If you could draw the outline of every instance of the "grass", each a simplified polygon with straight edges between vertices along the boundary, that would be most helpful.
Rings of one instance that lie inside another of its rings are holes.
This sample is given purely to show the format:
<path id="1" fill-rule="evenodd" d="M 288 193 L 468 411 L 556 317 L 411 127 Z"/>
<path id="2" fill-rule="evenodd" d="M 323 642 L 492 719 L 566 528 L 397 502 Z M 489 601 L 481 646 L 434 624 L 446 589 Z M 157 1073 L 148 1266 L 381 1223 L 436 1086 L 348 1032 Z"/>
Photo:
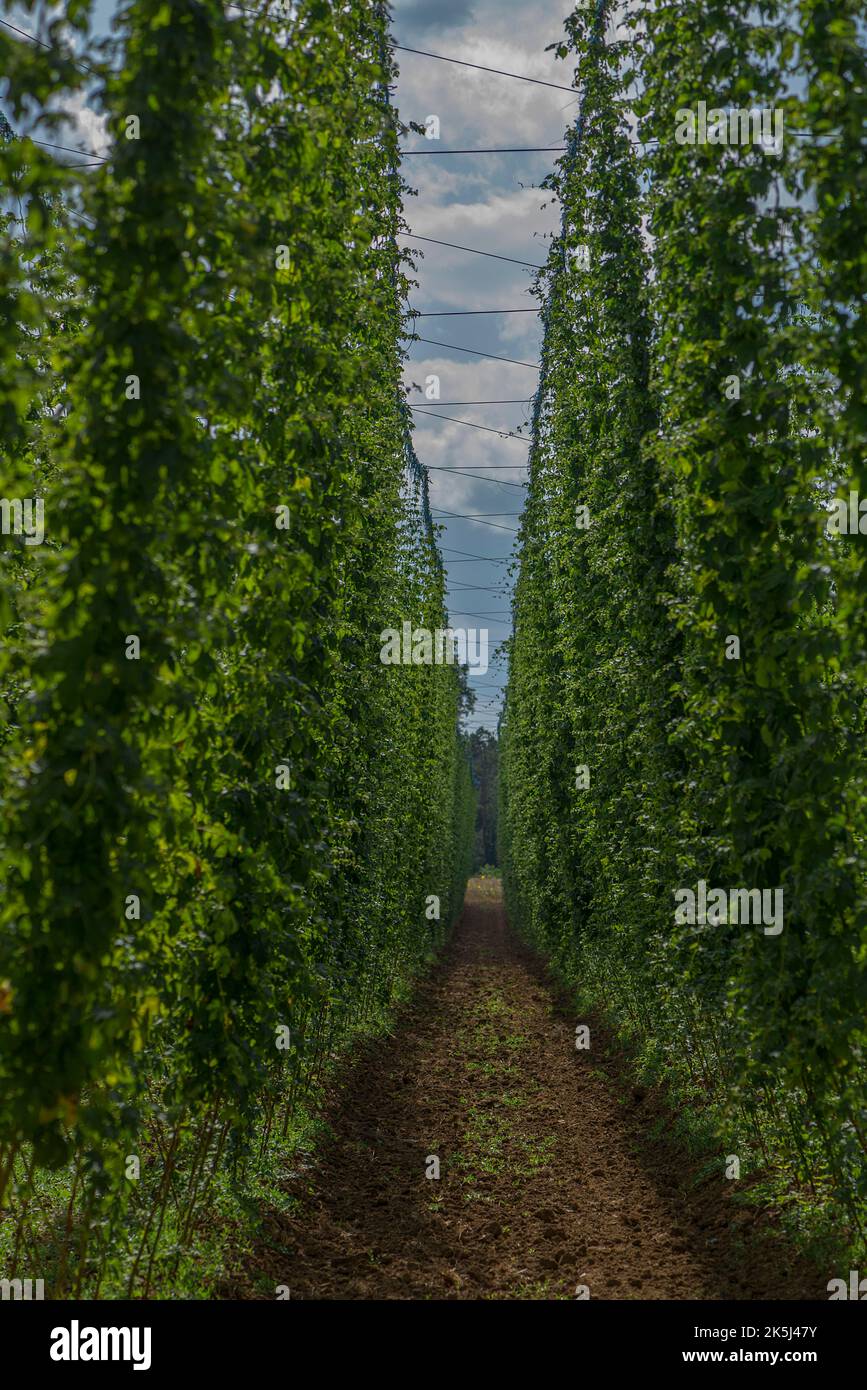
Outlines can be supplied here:
<path id="1" fill-rule="evenodd" d="M 481 1093 L 460 1096 L 460 1104 L 466 1108 L 466 1120 L 459 1149 L 453 1156 L 454 1167 L 461 1173 L 466 1199 L 492 1201 L 493 1197 L 478 1190 L 481 1178 L 506 1179 L 512 1184 L 534 1175 L 550 1163 L 556 1137 L 523 1133 L 521 1122 L 529 1097 L 529 1085 L 522 1084 L 517 1059 L 529 1044 L 526 1035 L 510 1028 L 511 1006 L 500 990 L 492 990 L 478 1000 L 456 1039 L 456 1045 L 466 1058 L 465 1066 L 468 1073 L 483 1083 Z M 485 1061 L 476 1060 L 480 1053 Z"/>

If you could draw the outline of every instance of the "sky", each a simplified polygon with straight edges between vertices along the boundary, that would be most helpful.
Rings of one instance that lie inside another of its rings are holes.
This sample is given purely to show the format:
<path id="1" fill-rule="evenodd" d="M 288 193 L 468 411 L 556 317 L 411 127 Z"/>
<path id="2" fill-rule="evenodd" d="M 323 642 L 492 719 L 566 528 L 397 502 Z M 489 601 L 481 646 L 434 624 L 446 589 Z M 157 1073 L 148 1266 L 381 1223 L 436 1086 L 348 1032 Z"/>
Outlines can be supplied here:
<path id="1" fill-rule="evenodd" d="M 562 39 L 572 0 L 392 0 L 394 44 L 557 84 L 549 88 L 404 50 L 396 53 L 399 71 L 393 98 L 402 120 L 424 123 L 433 115 L 439 119 L 439 140 L 411 133 L 405 140 L 402 173 L 414 192 L 405 198 L 405 220 L 415 235 L 487 252 L 486 256 L 405 239 L 416 264 L 408 308 L 426 316 L 413 320 L 415 333 L 440 345 L 411 340 L 404 375 L 415 423 L 414 444 L 419 460 L 429 471 L 431 505 L 448 578 L 449 617 L 452 627 L 488 630 L 489 670 L 470 677 L 478 702 L 466 725 L 496 730 L 507 672 L 497 649 L 510 632 L 510 561 L 525 493 L 528 425 L 541 344 L 537 301 L 530 291 L 535 265 L 547 259 L 547 240 L 557 227 L 560 215 L 552 196 L 539 186 L 556 159 L 566 130 L 577 114 L 571 66 L 545 50 Z M 101 118 L 80 101 L 71 132 L 84 147 L 101 152 L 107 143 Z M 98 34 L 108 32 L 116 0 L 95 0 L 91 25 Z M 544 148 L 542 152 L 447 155 L 446 150 Z M 32 34 L 35 17 L 13 7 L 7 16 Z M 439 400 L 428 398 L 427 380 L 439 377 Z"/>
<path id="2" fill-rule="evenodd" d="M 537 300 L 529 293 L 535 271 L 528 267 L 431 244 L 405 241 L 415 252 L 417 285 L 409 298 L 412 309 L 426 314 L 447 310 L 451 316 L 415 319 L 415 333 L 450 347 L 411 343 L 404 377 L 414 409 L 416 454 L 429 471 L 431 504 L 448 577 L 449 614 L 453 627 L 488 628 L 491 657 L 487 673 L 470 679 L 478 701 L 467 726 L 496 729 L 507 671 L 504 660 L 492 660 L 496 648 L 511 632 L 509 560 L 525 495 L 528 423 L 539 371 L 517 363 L 538 364 L 541 342 Z M 402 173 L 417 195 L 405 199 L 405 219 L 414 234 L 526 262 L 545 263 L 548 239 L 559 225 L 559 211 L 550 194 L 539 186 L 558 156 L 556 152 L 450 155 L 438 151 L 560 146 L 577 113 L 576 98 L 565 92 L 399 50 L 395 101 L 403 121 L 440 118 L 439 141 L 413 134 L 404 141 L 405 154 Z M 544 50 L 563 37 L 565 18 L 573 6 L 563 0 L 394 0 L 392 33 L 398 45 L 571 87 L 573 67 Z M 423 410 L 500 431 L 524 431 L 518 439 L 438 419 Z M 439 376 L 440 402 L 425 399 L 426 378 Z M 465 312 L 491 309 L 532 311 L 464 316 Z M 491 358 L 458 351 L 460 345 L 495 355 Z"/>

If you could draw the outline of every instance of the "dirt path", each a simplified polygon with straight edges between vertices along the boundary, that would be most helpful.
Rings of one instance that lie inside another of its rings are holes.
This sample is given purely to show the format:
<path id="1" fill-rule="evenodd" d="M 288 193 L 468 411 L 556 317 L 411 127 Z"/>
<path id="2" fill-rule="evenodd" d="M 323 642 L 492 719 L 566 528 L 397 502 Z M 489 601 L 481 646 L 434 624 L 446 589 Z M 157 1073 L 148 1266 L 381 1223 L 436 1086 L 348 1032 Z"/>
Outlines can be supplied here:
<path id="1" fill-rule="evenodd" d="M 264 1240 L 233 1296 L 260 1297 L 263 1285 L 289 1285 L 292 1298 L 574 1298 L 579 1284 L 594 1298 L 637 1299 L 777 1298 L 822 1297 L 814 1277 L 773 1238 L 745 1239 L 755 1213 L 731 1203 L 731 1184 L 716 1178 L 686 1192 L 687 1165 L 671 1148 L 648 1137 L 655 1117 L 652 1099 L 618 1081 L 617 1059 L 574 1049 L 574 1025 L 536 959 L 511 935 L 495 882 L 473 880 L 461 923 L 447 952 L 398 1021 L 396 1036 L 367 1046 L 336 1087 L 326 1116 L 334 1137 L 324 1145 L 315 1168 L 298 1181 L 294 1214 L 269 1213 Z M 439 1159 L 440 1179 L 424 1176 L 432 1155 Z"/>

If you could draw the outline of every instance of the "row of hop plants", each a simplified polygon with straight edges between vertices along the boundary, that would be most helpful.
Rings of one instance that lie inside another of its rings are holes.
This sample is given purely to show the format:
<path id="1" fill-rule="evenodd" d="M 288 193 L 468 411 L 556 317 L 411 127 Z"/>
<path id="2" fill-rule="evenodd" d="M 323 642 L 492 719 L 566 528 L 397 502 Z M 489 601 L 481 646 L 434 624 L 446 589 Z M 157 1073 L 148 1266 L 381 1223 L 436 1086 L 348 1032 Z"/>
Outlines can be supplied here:
<path id="1" fill-rule="evenodd" d="M 636 1048 L 648 1075 L 666 1079 L 696 1128 L 701 1114 L 714 1141 L 706 1171 L 723 1181 L 727 1157 L 738 1155 L 746 1183 L 811 1238 L 833 1231 L 863 1255 L 867 1233 L 867 970 L 863 534 L 832 534 L 836 500 L 867 493 L 865 160 L 867 35 L 856 3 L 670 4 L 621 13 L 605 1 L 571 15 L 560 56 L 577 55 L 581 111 L 550 185 L 562 204 L 562 226 L 539 284 L 545 333 L 527 505 L 522 521 L 509 681 L 501 738 L 501 854 L 511 915 Z M 783 891 L 783 929 L 677 921 L 674 894 L 698 884 Z M 707 109 L 774 109 L 784 117 L 783 148 L 677 141 L 678 114 Z"/>
<path id="2" fill-rule="evenodd" d="M 71 4 L 50 24 L 25 0 L 36 43 L 0 29 L 6 113 L 0 136 L 0 463 L 5 498 L 44 498 L 44 543 L 4 534 L 0 563 L 0 735 L 4 763 L 0 815 L 0 1275 L 43 1277 L 52 1296 L 168 1295 L 189 1270 L 217 1183 L 251 1195 L 267 1157 L 291 1138 L 330 1061 L 359 1030 L 374 1026 L 453 922 L 462 900 L 471 842 L 472 794 L 459 717 L 468 695 L 456 667 L 383 667 L 378 634 L 390 625 L 444 626 L 445 580 L 399 389 L 406 267 L 396 246 L 401 197 L 386 6 L 307 1 L 250 12 L 210 0 L 140 0 L 120 7 L 109 39 L 92 38 L 88 4 Z M 103 114 L 110 147 L 103 163 L 74 169 L 49 146 L 69 143 L 66 113 L 88 107 Z"/>

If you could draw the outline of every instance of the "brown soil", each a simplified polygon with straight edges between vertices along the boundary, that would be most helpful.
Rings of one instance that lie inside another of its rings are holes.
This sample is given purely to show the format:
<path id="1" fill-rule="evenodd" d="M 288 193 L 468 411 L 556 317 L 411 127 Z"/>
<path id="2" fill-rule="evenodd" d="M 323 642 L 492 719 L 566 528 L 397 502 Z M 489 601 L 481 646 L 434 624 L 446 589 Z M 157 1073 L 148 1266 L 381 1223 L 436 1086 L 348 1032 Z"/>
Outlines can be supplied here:
<path id="1" fill-rule="evenodd" d="M 312 1168 L 289 1187 L 298 1200 L 291 1213 L 270 1212 L 252 1263 L 233 1283 L 231 1297 L 275 1297 L 261 1289 L 287 1285 L 292 1299 L 576 1298 L 576 1286 L 584 1285 L 593 1299 L 828 1298 L 822 1282 L 751 1209 L 733 1201 L 734 1184 L 720 1176 L 697 1183 L 678 1146 L 649 1137 L 661 1113 L 659 1100 L 630 1084 L 625 1065 L 591 1025 L 591 1050 L 575 1050 L 575 1018 L 535 957 L 511 934 L 495 880 L 472 880 L 461 922 L 441 962 L 421 984 L 391 1037 L 363 1046 L 333 1088 L 325 1114 L 331 1133 Z M 431 1155 L 439 1158 L 440 1177 L 425 1177 Z"/>

